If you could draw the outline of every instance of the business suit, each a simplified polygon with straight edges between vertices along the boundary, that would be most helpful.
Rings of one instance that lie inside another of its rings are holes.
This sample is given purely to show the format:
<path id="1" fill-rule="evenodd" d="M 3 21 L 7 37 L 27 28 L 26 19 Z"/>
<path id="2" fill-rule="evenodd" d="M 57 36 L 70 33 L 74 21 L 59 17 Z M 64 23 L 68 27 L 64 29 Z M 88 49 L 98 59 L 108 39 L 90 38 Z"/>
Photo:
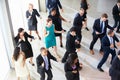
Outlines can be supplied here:
<path id="1" fill-rule="evenodd" d="M 93 40 L 91 42 L 90 46 L 90 50 L 93 50 L 94 45 L 98 39 L 99 37 L 101 42 L 102 40 L 102 38 L 106 35 L 107 29 L 108 28 L 113 30 L 114 28 L 113 29 L 110 25 L 109 27 L 108 21 L 107 19 L 104 23 L 104 29 L 102 31 L 101 23 L 101 19 L 99 18 L 100 19 L 96 19 L 93 26 L 93 34 L 92 32 Z M 99 32 L 101 34 L 96 34 L 96 32 Z M 102 49 L 102 45 L 100 51 L 104 51 Z"/>
<path id="2" fill-rule="evenodd" d="M 112 14 L 113 14 L 114 22 L 116 22 L 114 23 L 114 28 L 116 28 L 117 27 L 117 33 L 119 31 L 120 28 L 120 15 L 119 15 L 120 14 L 120 11 L 117 4 L 113 7 L 113 9 L 112 9 Z M 118 23 L 119 23 L 119 26 Z M 118 27 L 117 26 L 118 26 Z"/>
<path id="3" fill-rule="evenodd" d="M 30 38 L 34 39 L 34 37 L 29 35 L 29 34 L 25 32 L 24 35 L 25 40 L 23 40 L 19 41 L 20 37 L 18 34 L 14 39 L 16 43 L 16 46 L 19 46 L 20 44 L 21 50 L 25 53 L 25 57 L 28 58 L 33 57 L 33 51 L 31 45 L 28 40 L 28 38 Z"/>
<path id="4" fill-rule="evenodd" d="M 84 21 L 83 18 L 84 20 L 83 16 L 81 16 L 78 12 L 75 16 L 73 23 L 73 28 L 74 26 L 76 30 L 76 34 L 77 38 L 79 38 L 80 43 L 82 39 L 81 29 L 82 31 L 82 25 L 83 27 L 82 21 Z"/>
<path id="5" fill-rule="evenodd" d="M 111 80 L 120 80 L 120 59 L 116 56 L 113 61 L 112 64 L 112 65 L 109 70 L 109 75 L 111 76 Z"/>
<path id="6" fill-rule="evenodd" d="M 37 20 L 36 16 L 40 17 L 40 15 L 36 9 L 33 9 L 32 14 L 31 14 L 28 9 L 26 12 L 26 18 L 29 18 L 30 15 L 31 17 L 32 18 L 28 19 L 28 24 L 29 30 L 37 30 Z"/>
<path id="7" fill-rule="evenodd" d="M 57 59 L 53 56 L 51 55 L 49 51 L 48 52 L 47 56 L 48 62 L 48 69 L 47 71 L 45 67 L 46 65 L 43 67 L 42 68 L 42 63 L 46 64 L 45 63 L 45 62 L 42 56 L 43 55 L 39 55 L 36 59 L 37 67 L 37 71 L 41 76 L 40 80 L 45 80 L 45 72 L 46 72 L 48 76 L 47 80 L 52 80 L 53 75 L 51 69 L 52 68 L 51 65 L 50 59 L 55 60 L 53 61 L 57 61 Z"/>
<path id="8" fill-rule="evenodd" d="M 46 0 L 46 6 L 49 11 L 49 15 L 50 14 L 52 9 L 55 8 L 56 10 L 56 12 L 59 16 L 60 15 L 59 8 L 62 9 L 62 6 L 59 0 Z"/>
<path id="9" fill-rule="evenodd" d="M 66 41 L 66 51 L 62 59 L 63 64 L 65 61 L 66 63 L 67 57 L 68 59 L 69 54 L 74 53 L 78 54 L 76 52 L 76 47 L 75 40 L 77 39 L 76 36 L 72 36 L 70 33 L 70 30 L 67 34 Z"/>
<path id="10" fill-rule="evenodd" d="M 104 54 L 103 57 L 99 63 L 97 67 L 97 68 L 101 68 L 102 66 L 106 61 L 110 53 L 111 53 L 112 57 L 110 64 L 111 63 L 112 63 L 113 60 L 116 55 L 116 51 L 115 50 L 116 46 L 115 45 L 115 41 L 119 42 L 118 38 L 114 35 L 113 39 L 114 49 L 111 49 L 110 47 L 111 43 L 109 38 L 107 34 L 106 36 L 103 37 L 102 42 L 103 50 Z"/>
<path id="11" fill-rule="evenodd" d="M 80 66 L 79 68 L 79 63 L 80 62 L 76 63 L 76 67 L 77 68 L 73 69 L 69 62 L 66 62 L 64 66 L 65 75 L 67 80 L 80 80 L 79 76 L 79 72 Z M 78 72 L 76 73 L 72 73 L 73 70 L 76 70 Z"/>

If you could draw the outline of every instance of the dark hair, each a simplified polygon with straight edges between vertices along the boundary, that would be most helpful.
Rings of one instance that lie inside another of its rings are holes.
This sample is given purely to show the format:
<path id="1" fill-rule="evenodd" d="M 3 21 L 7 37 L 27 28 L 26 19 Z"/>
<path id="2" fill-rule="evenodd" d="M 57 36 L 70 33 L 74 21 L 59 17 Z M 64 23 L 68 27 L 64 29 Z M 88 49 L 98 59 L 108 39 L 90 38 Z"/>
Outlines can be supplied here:
<path id="1" fill-rule="evenodd" d="M 84 11 L 84 8 L 80 7 L 80 10 Z"/>
<path id="2" fill-rule="evenodd" d="M 85 3 L 83 2 L 87 3 L 87 0 L 81 0 L 81 3 Z"/>
<path id="3" fill-rule="evenodd" d="M 108 35 L 112 34 L 114 31 L 112 30 L 108 30 Z"/>
<path id="4" fill-rule="evenodd" d="M 19 28 L 18 31 L 18 33 L 21 33 L 24 29 L 23 28 Z"/>
<path id="5" fill-rule="evenodd" d="M 16 47 L 14 50 L 13 57 L 15 61 L 17 61 L 20 53 L 20 47 Z"/>
<path id="6" fill-rule="evenodd" d="M 117 0 L 117 3 L 120 3 L 120 0 Z"/>
<path id="7" fill-rule="evenodd" d="M 108 18 L 108 15 L 105 13 L 104 12 L 101 16 L 102 18 L 106 17 L 104 18 Z"/>
<path id="8" fill-rule="evenodd" d="M 51 11 L 52 13 L 52 11 L 56 11 L 56 9 L 54 7 Z"/>
<path id="9" fill-rule="evenodd" d="M 68 60 L 67 60 L 70 65 L 73 65 L 74 64 L 74 60 L 78 58 L 78 55 L 74 53 L 72 53 L 68 58 Z"/>
<path id="10" fill-rule="evenodd" d="M 74 32 L 72 31 L 76 32 L 76 31 L 75 27 L 71 27 L 73 28 L 70 28 L 70 32 Z"/>
<path id="11" fill-rule="evenodd" d="M 47 21 L 47 23 L 53 20 L 50 18 L 49 18 L 45 21 Z"/>
<path id="12" fill-rule="evenodd" d="M 44 49 L 45 50 L 47 49 L 45 47 L 41 47 L 40 50 L 41 53 Z"/>

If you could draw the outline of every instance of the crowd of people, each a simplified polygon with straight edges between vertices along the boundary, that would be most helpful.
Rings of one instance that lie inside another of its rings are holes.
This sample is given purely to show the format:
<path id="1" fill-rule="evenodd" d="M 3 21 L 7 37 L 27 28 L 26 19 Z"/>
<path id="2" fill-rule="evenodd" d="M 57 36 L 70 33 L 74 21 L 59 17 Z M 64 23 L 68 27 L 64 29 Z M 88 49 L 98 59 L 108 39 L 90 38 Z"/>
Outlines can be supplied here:
<path id="1" fill-rule="evenodd" d="M 66 31 L 62 26 L 62 21 L 66 22 L 70 22 L 71 21 L 64 19 L 60 13 L 64 11 L 63 10 L 63 8 L 59 0 L 46 0 L 46 5 L 48 13 L 48 18 L 47 18 L 43 33 L 45 42 L 45 47 L 41 47 L 40 49 L 40 53 L 36 59 L 37 71 L 40 75 L 40 80 L 45 80 L 45 73 L 48 75 L 47 80 L 52 80 L 53 75 L 51 70 L 52 66 L 50 59 L 54 60 L 55 61 L 64 63 L 64 68 L 66 80 L 80 80 L 79 73 L 79 72 L 82 68 L 82 63 L 79 62 L 78 55 L 77 53 L 81 47 L 82 33 L 82 29 L 85 28 L 88 32 L 89 30 L 89 29 L 87 25 L 87 11 L 90 7 L 90 4 L 88 4 L 87 0 L 81 0 L 80 3 L 80 8 L 79 12 L 75 15 L 72 26 L 67 33 L 66 38 L 66 51 L 63 57 L 60 56 L 57 51 L 56 37 L 59 36 L 60 40 L 60 47 L 63 47 L 62 37 L 62 33 L 66 32 Z M 109 72 L 111 77 L 111 80 L 119 80 L 120 78 L 120 50 L 117 55 L 116 50 L 117 46 L 120 46 L 120 44 L 119 40 L 115 34 L 115 29 L 117 33 L 120 33 L 120 0 L 118 0 L 116 5 L 113 7 L 113 11 L 112 12 L 115 23 L 113 27 L 108 24 L 108 17 L 107 13 L 103 13 L 100 18 L 96 19 L 94 22 L 93 26 L 92 41 L 91 41 L 89 49 L 90 49 L 90 54 L 94 55 L 95 54 L 93 48 L 97 40 L 100 39 L 101 46 L 100 50 L 100 54 L 104 55 L 103 56 L 97 67 L 98 71 L 105 72 L 103 71 L 102 66 L 106 61 L 110 53 L 112 56 L 112 58 L 110 63 L 111 65 Z M 16 45 L 13 56 L 13 61 L 15 68 L 17 78 L 20 80 L 21 77 L 27 76 L 27 80 L 31 80 L 29 71 L 26 64 L 26 59 L 30 58 L 29 63 L 33 66 L 35 66 L 35 63 L 33 61 L 33 57 L 34 57 L 32 48 L 28 38 L 30 38 L 30 41 L 34 40 L 35 38 L 36 37 L 32 36 L 32 31 L 36 31 L 35 32 L 38 36 L 39 40 L 41 40 L 41 38 L 37 29 L 37 20 L 36 16 L 37 16 L 41 19 L 42 19 L 41 15 L 39 13 L 36 9 L 33 8 L 33 4 L 29 3 L 29 8 L 26 12 L 26 17 L 28 21 L 28 26 L 29 34 L 25 32 L 23 28 L 19 28 L 17 36 L 14 39 L 16 43 Z M 49 50 L 52 47 L 54 51 L 54 55 L 53 56 Z M 59 11 L 59 7 L 61 11 L 61 12 Z M 106 29 L 109 28 L 109 30 Z M 117 43 L 114 42 L 116 41 Z"/>

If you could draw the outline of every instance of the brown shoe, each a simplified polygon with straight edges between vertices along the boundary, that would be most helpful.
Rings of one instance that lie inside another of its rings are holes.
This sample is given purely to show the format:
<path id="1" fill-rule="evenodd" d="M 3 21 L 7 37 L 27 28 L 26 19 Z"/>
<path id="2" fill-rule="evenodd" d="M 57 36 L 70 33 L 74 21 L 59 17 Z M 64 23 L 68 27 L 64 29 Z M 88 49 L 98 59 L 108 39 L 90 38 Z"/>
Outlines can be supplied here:
<path id="1" fill-rule="evenodd" d="M 92 50 L 90 50 L 90 54 L 94 55 L 94 51 Z"/>
<path id="2" fill-rule="evenodd" d="M 98 52 L 102 55 L 104 54 L 103 51 Z"/>

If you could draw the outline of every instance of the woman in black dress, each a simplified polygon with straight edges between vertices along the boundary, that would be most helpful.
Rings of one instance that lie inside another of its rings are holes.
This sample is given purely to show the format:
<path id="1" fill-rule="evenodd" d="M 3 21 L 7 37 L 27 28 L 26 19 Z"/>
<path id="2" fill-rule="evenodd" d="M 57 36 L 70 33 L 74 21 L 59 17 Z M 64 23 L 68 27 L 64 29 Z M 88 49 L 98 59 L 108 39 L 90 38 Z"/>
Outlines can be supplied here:
<path id="1" fill-rule="evenodd" d="M 62 28 L 62 20 L 65 22 L 70 22 L 65 19 L 60 15 L 56 13 L 56 9 L 55 8 L 51 10 L 51 14 L 47 17 L 50 18 L 51 18 L 53 22 L 53 23 L 55 26 L 55 30 L 60 31 L 64 30 L 65 31 L 67 31 Z M 62 33 L 55 33 L 56 38 L 58 35 L 60 39 L 60 47 L 63 47 L 62 38 Z"/>
<path id="2" fill-rule="evenodd" d="M 80 80 L 79 75 L 79 71 L 82 67 L 82 64 L 79 63 L 77 54 L 74 54 L 74 53 L 70 55 L 67 61 L 64 66 L 65 73 L 66 79 L 67 80 Z"/>
<path id="3" fill-rule="evenodd" d="M 38 36 L 38 37 L 41 41 L 41 36 L 40 38 L 37 28 L 37 20 L 36 16 L 38 16 L 40 19 L 41 17 L 37 10 L 35 9 L 33 9 L 33 4 L 29 4 L 29 10 L 26 11 L 26 17 L 28 20 L 28 26 L 30 36 L 31 35 L 33 30 L 34 31 L 35 31 Z M 32 39 L 31 40 L 32 42 Z"/>
<path id="4" fill-rule="evenodd" d="M 83 16 L 86 27 L 87 28 L 85 28 L 88 32 L 89 30 L 87 26 L 87 11 L 89 7 L 89 5 L 87 1 L 88 0 L 81 0 L 80 6 L 82 6 L 79 8 L 83 8 L 85 12 Z"/>
<path id="5" fill-rule="evenodd" d="M 18 35 L 14 38 L 17 46 L 20 46 L 22 51 L 25 53 L 26 59 L 29 58 L 30 58 L 29 64 L 30 63 L 33 67 L 34 65 L 34 64 L 32 60 L 33 58 L 33 51 L 31 45 L 28 40 L 28 38 L 34 39 L 34 37 L 23 31 L 25 30 L 23 28 L 19 28 L 18 31 Z"/>

